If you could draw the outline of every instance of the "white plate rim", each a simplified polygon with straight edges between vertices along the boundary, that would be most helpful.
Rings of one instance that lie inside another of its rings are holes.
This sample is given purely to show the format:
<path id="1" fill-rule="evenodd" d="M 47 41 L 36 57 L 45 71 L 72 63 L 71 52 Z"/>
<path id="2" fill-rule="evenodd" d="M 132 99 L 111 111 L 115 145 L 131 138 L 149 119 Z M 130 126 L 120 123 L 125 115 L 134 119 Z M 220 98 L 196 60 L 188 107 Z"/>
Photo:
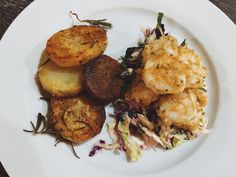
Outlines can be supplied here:
<path id="1" fill-rule="evenodd" d="M 222 81 L 220 85 L 220 108 L 216 117 L 226 117 L 227 122 L 221 118 L 217 118 L 215 125 L 215 132 L 209 137 L 209 141 L 205 143 L 205 146 L 210 146 L 209 143 L 218 142 L 217 150 L 215 149 L 203 152 L 201 151 L 195 154 L 194 157 L 206 165 L 201 170 L 215 176 L 221 176 L 223 173 L 228 176 L 233 176 L 233 166 L 236 161 L 235 155 L 231 154 L 236 146 L 236 131 L 232 129 L 236 127 L 236 123 L 233 117 L 236 113 L 233 109 L 236 105 L 234 101 L 235 97 L 234 90 L 236 89 L 236 85 L 234 82 L 235 75 L 234 66 L 236 63 L 233 59 L 235 56 L 234 52 L 236 48 L 235 44 L 236 40 L 236 29 L 234 23 L 218 9 L 208 1 L 193 1 L 181 0 L 178 4 L 184 4 L 185 12 L 189 12 L 187 17 L 183 17 L 183 14 L 172 11 L 167 13 L 183 25 L 190 25 L 192 29 L 201 23 L 203 29 L 208 29 L 210 33 L 206 32 L 205 34 L 196 30 L 190 31 L 194 34 L 199 37 L 200 42 L 204 44 L 211 58 L 215 59 L 215 67 L 218 75 L 218 80 Z M 5 52 L 7 47 L 12 46 L 12 37 L 16 33 L 15 29 L 26 19 L 32 9 L 45 5 L 46 0 L 36 0 L 31 4 L 16 18 L 2 38 L 0 45 L 1 57 L 2 58 L 7 56 Z M 154 8 L 147 4 L 144 5 L 144 1 L 140 1 L 133 5 L 134 0 L 125 1 L 123 0 L 118 2 L 113 1 L 114 3 L 110 6 L 132 6 L 141 7 L 146 6 L 147 8 L 154 9 Z M 187 172 L 183 175 L 192 174 L 184 169 L 190 166 L 178 166 L 168 171 L 158 174 L 161 175 L 172 176 L 175 174 L 180 174 L 184 172 Z M 212 161 L 214 159 L 202 158 L 205 154 L 205 157 L 215 153 L 223 153 L 223 155 L 219 156 L 220 162 Z M 173 0 L 167 0 L 161 8 L 165 9 L 166 5 L 175 4 Z M 103 0 L 99 2 L 103 5 L 102 8 L 112 8 L 105 4 L 106 0 Z M 192 7 L 201 7 L 201 14 L 197 13 Z M 204 176 L 204 174 L 197 172 L 193 176 Z M 149 0 L 150 3 L 158 3 L 153 0 Z M 221 128 L 227 130 L 226 132 L 222 132 Z M 62 3 L 66 1 L 61 0 L 57 3 Z M 196 22 L 197 19 L 201 19 L 201 22 Z M 4 84 L 8 85 L 6 81 L 3 81 Z M 233 138 L 228 139 L 229 135 Z M 207 22 L 212 24 L 208 26 Z M 224 146 L 227 142 L 228 146 Z M 200 158 L 197 154 L 201 154 Z M 213 169 L 211 165 L 215 165 Z M 223 60 L 218 59 L 223 57 Z M 94 2 L 93 0 L 88 2 Z M 175 9 L 172 6 L 171 9 Z M 1 93 L 1 96 L 5 97 Z M 158 0 L 159 5 L 161 4 Z"/>

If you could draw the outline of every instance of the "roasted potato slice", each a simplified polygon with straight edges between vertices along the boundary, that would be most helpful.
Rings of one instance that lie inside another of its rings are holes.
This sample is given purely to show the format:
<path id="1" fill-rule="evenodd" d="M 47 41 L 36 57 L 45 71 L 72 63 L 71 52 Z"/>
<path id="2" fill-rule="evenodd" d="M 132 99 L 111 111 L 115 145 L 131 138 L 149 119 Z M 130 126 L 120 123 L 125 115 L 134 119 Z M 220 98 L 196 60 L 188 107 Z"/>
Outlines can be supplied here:
<path id="1" fill-rule="evenodd" d="M 51 60 L 61 67 L 65 67 L 80 66 L 97 57 L 102 54 L 105 50 L 107 46 L 107 37 L 106 32 L 104 29 L 94 26 L 86 26 L 80 25 L 82 26 L 75 26 L 58 32 L 53 35 L 47 42 L 46 48 L 46 52 L 49 56 Z"/>
<path id="2" fill-rule="evenodd" d="M 82 143 L 90 139 L 100 133 L 105 120 L 105 112 L 104 107 L 95 105 L 92 101 L 87 98 L 81 96 L 77 98 L 51 99 L 50 108 L 50 118 L 54 128 L 58 133 L 62 137 L 74 143 Z"/>
<path id="3" fill-rule="evenodd" d="M 38 68 L 38 76 L 39 82 L 40 82 L 43 89 L 44 90 L 50 93 L 52 96 L 61 97 L 73 96 L 78 94 L 82 92 L 83 88 L 83 84 L 82 67 L 75 67 L 65 68 L 57 66 L 56 64 L 51 61 L 49 61 Z"/>
<path id="4" fill-rule="evenodd" d="M 120 75 L 124 70 L 124 69 L 120 64 L 120 63 L 108 56 L 104 55 L 103 55 L 86 64 L 84 69 L 84 73 L 85 87 L 89 94 L 94 98 L 101 101 L 105 102 L 109 102 L 114 100 L 120 96 L 121 95 L 121 91 L 124 85 L 124 81 L 125 80 L 121 79 Z"/>

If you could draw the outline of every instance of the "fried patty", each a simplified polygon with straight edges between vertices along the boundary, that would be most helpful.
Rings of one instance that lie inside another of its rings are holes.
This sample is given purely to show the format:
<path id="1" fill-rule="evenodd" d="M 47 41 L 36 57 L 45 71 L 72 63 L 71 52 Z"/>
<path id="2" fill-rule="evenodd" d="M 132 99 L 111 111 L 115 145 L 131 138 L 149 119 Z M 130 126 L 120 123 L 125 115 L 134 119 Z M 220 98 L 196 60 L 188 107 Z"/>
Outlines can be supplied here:
<path id="1" fill-rule="evenodd" d="M 143 52 L 143 62 L 144 66 L 142 79 L 144 80 L 145 85 L 151 89 L 158 94 L 178 94 L 182 92 L 187 88 L 205 88 L 205 79 L 208 72 L 207 68 L 202 65 L 202 61 L 200 57 L 195 53 L 195 51 L 186 46 L 180 46 L 177 41 L 173 36 L 167 35 L 163 36 L 158 40 L 153 41 L 147 44 Z"/>
<path id="2" fill-rule="evenodd" d="M 133 100 L 140 104 L 141 105 L 145 107 L 149 105 L 153 102 L 157 100 L 158 99 L 160 95 L 155 93 L 151 89 L 147 87 L 141 78 L 141 74 L 142 74 L 140 69 L 136 70 L 136 76 L 128 90 L 126 91 L 125 95 L 125 99 L 129 101 Z"/>
<path id="3" fill-rule="evenodd" d="M 205 106 L 207 102 L 207 96 L 205 92 L 199 89 L 186 89 L 185 91 L 179 94 L 173 94 L 165 95 L 161 96 L 160 101 L 160 107 L 161 108 L 157 109 L 157 113 L 160 117 L 160 118 L 165 124 L 170 125 L 174 125 L 177 127 L 193 131 L 197 129 L 199 124 L 199 120 L 201 120 L 204 115 L 203 106 Z"/>
<path id="4" fill-rule="evenodd" d="M 95 98 L 101 101 L 108 102 L 112 101 L 119 97 L 120 97 L 122 89 L 124 85 L 124 80 L 120 78 L 120 74 L 124 71 L 124 69 L 120 64 L 120 63 L 108 56 L 104 55 L 103 55 L 86 64 L 84 70 L 84 75 L 85 87 L 90 95 Z"/>
<path id="5" fill-rule="evenodd" d="M 105 112 L 104 107 L 96 105 L 90 100 L 84 97 L 85 96 L 81 96 L 76 98 L 70 98 L 58 99 L 52 98 L 50 104 L 50 119 L 53 124 L 54 128 L 58 133 L 62 137 L 74 143 L 82 143 L 90 139 L 100 133 L 105 120 Z"/>
<path id="6" fill-rule="evenodd" d="M 106 32 L 104 29 L 94 26 L 86 26 L 83 25 L 79 26 L 75 26 L 68 29 L 63 30 L 56 33 L 48 39 L 46 47 L 46 52 L 49 56 L 51 60 L 55 62 L 58 65 L 62 67 L 80 66 L 97 57 L 102 54 L 105 50 L 107 46 L 107 37 Z"/>

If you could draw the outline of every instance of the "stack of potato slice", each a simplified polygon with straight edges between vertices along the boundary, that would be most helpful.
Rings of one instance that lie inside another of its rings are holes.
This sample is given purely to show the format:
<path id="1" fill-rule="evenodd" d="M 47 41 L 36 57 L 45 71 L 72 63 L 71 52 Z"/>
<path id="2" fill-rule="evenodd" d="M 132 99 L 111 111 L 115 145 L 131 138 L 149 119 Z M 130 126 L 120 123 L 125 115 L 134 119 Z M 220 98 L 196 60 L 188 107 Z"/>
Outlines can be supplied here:
<path id="1" fill-rule="evenodd" d="M 106 32 L 104 29 L 94 26 L 76 26 L 63 30 L 56 33 L 48 39 L 45 51 L 41 60 L 38 70 L 37 75 L 41 88 L 50 95 L 50 109 L 49 118 L 53 124 L 54 129 L 62 137 L 73 143 L 81 143 L 100 133 L 105 119 L 105 114 L 104 107 L 97 104 L 89 98 L 83 95 L 84 85 L 83 69 L 85 64 L 90 61 L 103 54 L 107 46 L 108 42 Z"/>

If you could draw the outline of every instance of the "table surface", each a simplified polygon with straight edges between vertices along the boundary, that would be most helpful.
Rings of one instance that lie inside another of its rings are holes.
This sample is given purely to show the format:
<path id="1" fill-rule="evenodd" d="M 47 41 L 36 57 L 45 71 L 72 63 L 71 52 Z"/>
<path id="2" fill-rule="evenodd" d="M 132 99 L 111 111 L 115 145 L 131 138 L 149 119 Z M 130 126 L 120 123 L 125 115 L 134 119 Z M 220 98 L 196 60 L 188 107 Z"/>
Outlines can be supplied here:
<path id="1" fill-rule="evenodd" d="M 11 23 L 22 10 L 29 4 L 34 0 L 0 0 L 0 39 L 4 33 L 7 29 L 8 27 Z M 209 0 L 213 3 L 218 7 L 226 14 L 230 17 L 235 24 L 236 24 L 236 0 Z"/>
<path id="2" fill-rule="evenodd" d="M 0 38 L 2 37 L 4 33 L 7 29 L 11 23 L 22 10 L 29 4 L 34 0 L 0 0 Z M 229 17 L 236 25 L 236 0 L 209 0 L 222 10 L 225 14 L 229 16 Z M 7 173 L 5 171 L 0 161 L 0 177 L 8 177 Z"/>

